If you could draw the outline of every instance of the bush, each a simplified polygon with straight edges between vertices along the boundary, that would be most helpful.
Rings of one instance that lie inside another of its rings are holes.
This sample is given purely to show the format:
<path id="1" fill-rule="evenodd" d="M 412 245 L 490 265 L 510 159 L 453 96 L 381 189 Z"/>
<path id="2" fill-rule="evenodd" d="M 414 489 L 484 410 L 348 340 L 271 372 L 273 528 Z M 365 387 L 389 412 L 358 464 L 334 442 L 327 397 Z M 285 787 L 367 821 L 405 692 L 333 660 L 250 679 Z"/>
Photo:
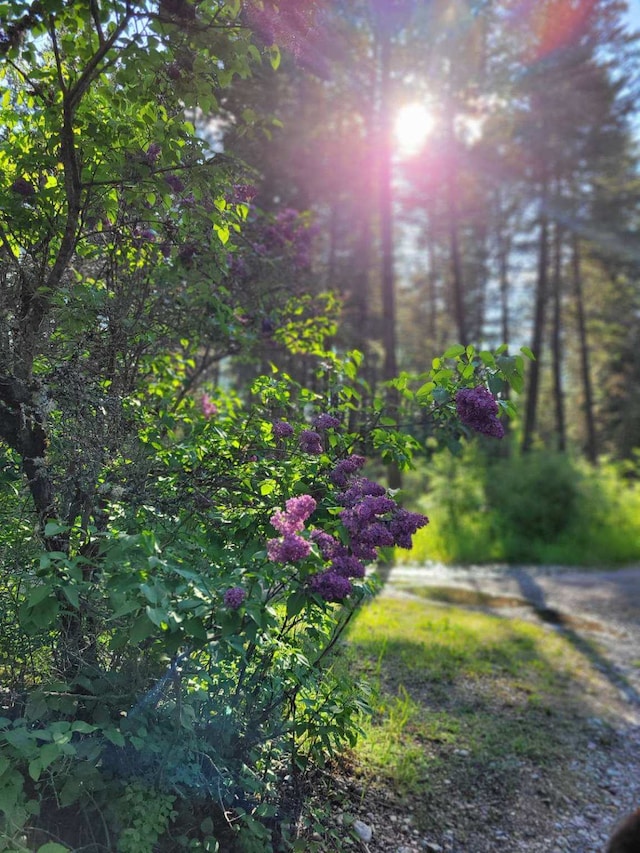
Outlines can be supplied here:
<path id="1" fill-rule="evenodd" d="M 640 560 L 640 489 L 635 466 L 604 461 L 596 467 L 560 454 L 539 452 L 507 459 L 490 458 L 482 446 L 466 445 L 460 456 L 438 453 L 429 468 L 409 481 L 413 502 L 428 514 L 431 522 L 428 531 L 418 531 L 411 552 L 398 556 L 404 562 L 441 561 L 447 563 L 516 562 L 576 565 L 619 564 Z"/>
<path id="2" fill-rule="evenodd" d="M 0 803 L 7 846 L 46 831 L 84 849 L 103 844 L 119 850 L 214 849 L 220 834 L 241 835 L 243 849 L 272 850 L 271 824 L 295 821 L 300 797 L 295 782 L 310 761 L 320 765 L 356 738 L 368 692 L 331 666 L 344 630 L 358 605 L 374 593 L 377 582 L 365 575 L 365 564 L 375 558 L 378 547 L 410 544 L 411 536 L 426 520 L 399 507 L 385 489 L 360 475 L 365 459 L 351 451 L 358 438 L 343 427 L 343 414 L 326 411 L 326 398 L 275 375 L 255 382 L 251 407 L 244 407 L 232 396 L 186 398 L 174 409 L 171 381 L 159 383 L 156 410 L 133 406 L 147 481 L 140 492 L 128 481 L 126 458 L 114 460 L 99 482 L 105 528 L 85 530 L 49 521 L 44 536 L 68 536 L 69 551 L 46 550 L 4 582 L 13 596 L 17 637 L 33 654 L 14 676 L 15 697 L 7 697 L 1 725 Z M 183 803 L 206 804 L 216 830 L 193 828 Z M 81 545 L 89 533 L 96 545 L 90 555 Z M 14 541 L 16 556 L 25 546 Z"/>
<path id="3" fill-rule="evenodd" d="M 540 547 L 558 540 L 568 529 L 576 512 L 579 491 L 580 473 L 567 457 L 559 454 L 537 452 L 487 465 L 486 494 L 488 503 L 498 518 L 498 536 L 502 539 L 505 557 L 508 561 L 537 560 L 541 559 Z"/>

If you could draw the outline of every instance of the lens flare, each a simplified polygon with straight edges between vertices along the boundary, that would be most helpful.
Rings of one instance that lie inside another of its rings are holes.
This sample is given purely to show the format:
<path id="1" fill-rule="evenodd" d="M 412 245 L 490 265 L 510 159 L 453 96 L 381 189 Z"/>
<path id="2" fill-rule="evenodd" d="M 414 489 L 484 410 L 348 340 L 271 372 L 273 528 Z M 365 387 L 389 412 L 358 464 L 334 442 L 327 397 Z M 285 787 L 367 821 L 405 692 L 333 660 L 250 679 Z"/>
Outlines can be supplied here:
<path id="1" fill-rule="evenodd" d="M 434 117 L 427 107 L 420 103 L 408 103 L 398 111 L 394 126 L 394 134 L 401 154 L 407 156 L 417 154 L 422 148 L 433 129 L 435 122 Z"/>

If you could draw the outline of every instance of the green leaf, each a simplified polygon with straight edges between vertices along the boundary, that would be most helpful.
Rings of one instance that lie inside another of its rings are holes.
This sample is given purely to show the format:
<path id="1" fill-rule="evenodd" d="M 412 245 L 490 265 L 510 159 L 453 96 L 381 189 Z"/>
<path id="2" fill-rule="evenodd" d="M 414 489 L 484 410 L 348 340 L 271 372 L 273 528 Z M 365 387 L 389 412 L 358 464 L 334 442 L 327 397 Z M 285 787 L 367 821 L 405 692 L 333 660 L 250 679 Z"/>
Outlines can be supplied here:
<path id="1" fill-rule="evenodd" d="M 454 345 L 445 351 L 443 358 L 456 358 L 465 353 L 465 347 L 459 344 L 458 345 Z M 433 367 L 436 367 L 435 363 Z"/>
<path id="2" fill-rule="evenodd" d="M 44 535 L 47 538 L 55 536 L 61 533 L 67 532 L 69 529 L 67 526 L 59 524 L 58 522 L 49 521 L 45 526 Z"/>
<path id="3" fill-rule="evenodd" d="M 125 739 L 122 733 L 118 729 L 112 728 L 106 728 L 103 733 L 107 740 L 108 740 L 114 745 L 118 747 L 123 747 L 125 744 Z"/>
<path id="4" fill-rule="evenodd" d="M 416 396 L 419 400 L 430 397 L 435 388 L 435 384 L 432 382 L 427 382 L 420 387 L 416 392 Z"/>
<path id="5" fill-rule="evenodd" d="M 276 490 L 277 486 L 277 482 L 273 479 L 269 479 L 262 482 L 260 486 L 260 494 L 264 496 L 271 494 Z"/>
<path id="6" fill-rule="evenodd" d="M 286 611 L 288 617 L 295 617 L 301 612 L 307 602 L 307 596 L 300 592 L 295 592 L 289 596 L 287 600 Z"/>
<path id="7" fill-rule="evenodd" d="M 31 607 L 35 607 L 44 600 L 49 598 L 53 591 L 51 586 L 48 583 L 32 589 L 28 599 L 28 605 Z"/>
<path id="8" fill-rule="evenodd" d="M 163 608 L 153 608 L 147 605 L 146 609 L 146 613 L 151 622 L 158 627 L 163 627 L 168 626 L 169 620 L 168 612 Z"/>
<path id="9" fill-rule="evenodd" d="M 535 361 L 536 360 L 535 356 L 530 348 L 525 346 L 521 346 L 520 350 L 525 356 L 531 360 Z"/>
<path id="10" fill-rule="evenodd" d="M 39 757 L 34 759 L 29 763 L 28 767 L 28 771 L 29 775 L 33 781 L 38 781 L 42 771 L 42 766 Z"/>
<path id="11" fill-rule="evenodd" d="M 71 731 L 86 734 L 95 732 L 98 728 L 97 726 L 93 725 L 81 720 L 73 722 L 71 726 Z"/>
<path id="12" fill-rule="evenodd" d="M 129 635 L 130 643 L 137 644 L 141 642 L 154 632 L 154 626 L 150 621 L 146 613 L 144 613 L 137 617 L 130 629 Z"/>
<path id="13" fill-rule="evenodd" d="M 39 847 L 37 853 L 70 853 L 71 849 L 63 845 L 56 842 L 46 842 L 43 846 Z"/>
<path id="14" fill-rule="evenodd" d="M 79 599 L 79 594 L 78 589 L 74 586 L 64 586 L 62 589 L 63 593 L 69 602 L 75 609 L 79 609 L 80 604 Z"/>
<path id="15" fill-rule="evenodd" d="M 276 70 L 278 69 L 281 61 L 281 56 L 280 51 L 277 45 L 272 45 L 269 49 L 269 53 L 270 63 L 273 69 Z"/>

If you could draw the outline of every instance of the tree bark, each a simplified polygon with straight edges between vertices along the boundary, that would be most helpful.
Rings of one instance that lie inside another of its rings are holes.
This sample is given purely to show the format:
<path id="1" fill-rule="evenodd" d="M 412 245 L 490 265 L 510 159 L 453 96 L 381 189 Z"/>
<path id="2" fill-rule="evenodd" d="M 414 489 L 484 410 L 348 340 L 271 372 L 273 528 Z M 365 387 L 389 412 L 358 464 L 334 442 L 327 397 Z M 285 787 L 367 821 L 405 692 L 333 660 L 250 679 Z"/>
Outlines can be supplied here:
<path id="1" fill-rule="evenodd" d="M 454 311 L 457 330 L 458 342 L 465 346 L 469 344 L 466 318 L 464 286 L 461 254 L 459 240 L 459 216 L 457 195 L 458 191 L 458 185 L 454 162 L 450 159 L 453 155 L 455 141 L 453 127 L 449 127 L 449 156 L 447 160 L 446 187 L 451 277 L 454 302 Z"/>
<path id="2" fill-rule="evenodd" d="M 387 382 L 397 376 L 396 342 L 396 300 L 394 275 L 393 222 L 391 129 L 390 115 L 391 107 L 390 49 L 391 44 L 388 32 L 380 31 L 380 71 L 381 77 L 379 115 L 379 206 L 381 269 L 382 305 L 383 312 L 382 337 L 384 355 L 383 378 Z M 401 488 L 402 482 L 401 472 L 396 464 L 391 463 L 387 467 L 388 486 L 393 489 Z M 387 406 L 390 417 L 397 418 L 399 405 L 399 396 L 396 388 L 387 388 Z"/>
<path id="3" fill-rule="evenodd" d="M 548 234 L 549 224 L 546 209 L 547 192 L 545 183 L 542 190 L 538 250 L 538 269 L 535 300 L 535 309 L 531 348 L 535 357 L 530 367 L 528 391 L 525 410 L 525 418 L 522 445 L 522 453 L 529 452 L 532 448 L 536 425 L 541 363 L 543 351 L 543 345 L 548 283 Z"/>
<path id="4" fill-rule="evenodd" d="M 593 396 L 591 378 L 590 355 L 586 324 L 582 282 L 580 245 L 578 236 L 574 233 L 572 241 L 572 279 L 576 310 L 581 367 L 583 390 L 583 400 L 586 435 L 585 455 L 592 464 L 597 464 L 597 444 L 594 413 L 593 408 Z"/>
<path id="5" fill-rule="evenodd" d="M 566 429 L 563 386 L 562 381 L 563 351 L 562 344 L 562 251 L 563 235 L 561 227 L 557 222 L 554 227 L 553 254 L 553 273 L 552 277 L 553 295 L 553 320 L 551 334 L 551 346 L 553 377 L 553 385 L 554 405 L 556 424 L 556 439 L 557 449 L 561 452 L 566 451 Z"/>

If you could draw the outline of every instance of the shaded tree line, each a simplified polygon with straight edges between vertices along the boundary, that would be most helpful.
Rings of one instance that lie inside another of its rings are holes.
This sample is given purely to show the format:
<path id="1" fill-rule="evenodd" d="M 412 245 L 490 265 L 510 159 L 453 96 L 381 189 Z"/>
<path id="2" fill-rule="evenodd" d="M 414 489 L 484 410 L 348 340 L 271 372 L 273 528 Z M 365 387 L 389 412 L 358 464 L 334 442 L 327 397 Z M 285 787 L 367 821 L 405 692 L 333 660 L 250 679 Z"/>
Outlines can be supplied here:
<path id="1" fill-rule="evenodd" d="M 335 288 L 344 302 L 337 342 L 344 347 L 356 346 L 368 355 L 368 378 L 374 385 L 389 373 L 384 364 L 420 372 L 443 346 L 453 343 L 528 345 L 537 357 L 529 369 L 518 440 L 524 452 L 541 443 L 559 450 L 578 446 L 592 461 L 604 452 L 626 457 L 640 441 L 634 341 L 638 333 L 639 265 L 637 146 L 633 130 L 637 106 L 637 39 L 625 23 L 626 4 L 612 0 L 551 1 L 529 5 L 500 0 L 478 3 L 336 2 L 316 3 L 306 31 L 314 45 L 313 62 L 305 61 L 304 44 L 298 44 L 297 57 L 286 53 L 277 76 L 264 69 L 260 87 L 234 87 L 226 103 L 231 114 L 264 101 L 283 126 L 266 136 L 240 137 L 231 127 L 224 143 L 259 170 L 257 205 L 270 210 L 286 205 L 312 209 L 318 233 L 309 288 Z M 433 115 L 434 127 L 417 154 L 402 157 L 390 144 L 393 115 L 406 102 L 423 102 Z"/>

